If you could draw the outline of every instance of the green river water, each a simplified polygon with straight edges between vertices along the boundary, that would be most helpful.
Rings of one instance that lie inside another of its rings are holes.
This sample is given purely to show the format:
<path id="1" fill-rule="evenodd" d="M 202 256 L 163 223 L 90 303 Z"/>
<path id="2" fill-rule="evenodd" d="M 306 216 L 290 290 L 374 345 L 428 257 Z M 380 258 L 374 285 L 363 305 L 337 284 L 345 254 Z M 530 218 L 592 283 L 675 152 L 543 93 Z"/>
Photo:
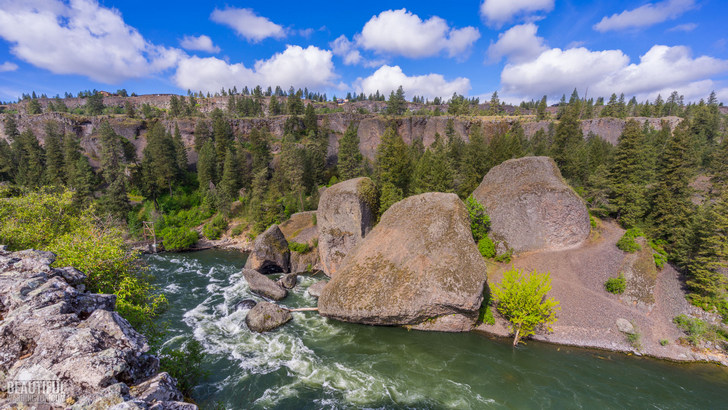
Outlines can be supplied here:
<path id="1" fill-rule="evenodd" d="M 243 299 L 261 299 L 251 293 L 240 274 L 246 256 L 234 251 L 209 250 L 194 253 L 149 255 L 146 260 L 160 287 L 168 296 L 169 308 L 159 320 L 170 323 L 167 344 L 178 345 L 191 336 L 202 342 L 207 355 L 204 367 L 211 373 L 195 391 L 201 408 L 224 407 L 228 409 L 413 408 L 421 409 L 544 408 L 574 408 L 705 409 L 728 408 L 728 370 L 714 365 L 682 365 L 611 353 L 561 347 L 532 342 L 513 350 L 508 341 L 493 340 L 478 334 L 452 334 L 409 331 L 404 329 L 347 324 L 322 318 L 314 312 L 294 313 L 294 320 L 276 331 L 264 334 L 251 333 L 243 322 L 248 310 L 235 310 L 236 303 Z M 304 291 L 318 278 L 299 277 L 299 284 L 281 304 L 290 307 L 313 307 L 317 302 Z"/>

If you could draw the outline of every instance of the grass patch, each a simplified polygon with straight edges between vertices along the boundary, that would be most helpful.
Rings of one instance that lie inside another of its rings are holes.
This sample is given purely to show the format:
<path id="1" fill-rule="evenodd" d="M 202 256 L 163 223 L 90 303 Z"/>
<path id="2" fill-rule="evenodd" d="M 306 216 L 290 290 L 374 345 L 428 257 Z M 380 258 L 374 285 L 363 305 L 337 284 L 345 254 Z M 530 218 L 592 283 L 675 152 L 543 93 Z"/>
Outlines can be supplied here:
<path id="1" fill-rule="evenodd" d="M 718 326 L 707 323 L 699 319 L 689 317 L 685 315 L 678 315 L 672 321 L 687 335 L 683 339 L 690 345 L 697 347 L 706 342 L 710 342 L 718 344 L 723 350 L 728 351 L 728 330 Z"/>
<path id="2" fill-rule="evenodd" d="M 302 254 L 303 254 L 307 253 L 311 251 L 311 247 L 306 243 L 299 243 L 291 241 L 288 245 L 289 250 Z"/>

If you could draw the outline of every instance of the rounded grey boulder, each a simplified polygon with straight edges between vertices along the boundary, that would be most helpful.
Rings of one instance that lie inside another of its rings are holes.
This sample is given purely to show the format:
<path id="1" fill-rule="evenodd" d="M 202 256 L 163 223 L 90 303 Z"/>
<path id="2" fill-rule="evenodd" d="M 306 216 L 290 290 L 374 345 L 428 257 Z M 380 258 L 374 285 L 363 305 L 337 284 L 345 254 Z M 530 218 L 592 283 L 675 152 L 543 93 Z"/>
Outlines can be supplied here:
<path id="1" fill-rule="evenodd" d="M 258 332 L 260 333 L 272 330 L 286 323 L 292 319 L 290 312 L 286 309 L 280 307 L 272 303 L 263 301 L 257 304 L 254 308 L 250 310 L 245 320 L 246 324 L 251 331 Z"/>
<path id="2" fill-rule="evenodd" d="M 247 282 L 251 291 L 269 299 L 276 300 L 281 300 L 287 296 L 287 291 L 278 283 L 264 275 L 254 270 L 244 268 L 242 272 L 244 278 Z"/>
<path id="3" fill-rule="evenodd" d="M 590 232 L 590 224 L 588 211 L 582 199 L 566 184 L 555 162 L 550 157 L 525 157 L 506 161 L 490 170 L 473 194 L 474 198 L 486 208 L 491 221 L 491 236 L 498 241 L 502 241 L 516 253 L 541 250 L 561 250 L 576 247 L 586 240 Z"/>
<path id="4" fill-rule="evenodd" d="M 288 243 L 278 226 L 274 224 L 269 227 L 266 231 L 257 236 L 253 244 L 253 249 L 248 258 L 245 265 L 245 269 L 252 269 L 264 274 L 283 272 L 290 272 L 290 252 L 288 247 Z"/>
<path id="5" fill-rule="evenodd" d="M 343 258 L 370 232 L 376 220 L 376 215 L 378 207 L 378 197 L 374 183 L 368 178 L 363 177 L 349 180 L 336 184 L 324 191 L 319 201 L 317 215 L 319 234 L 319 250 L 322 267 L 325 274 L 332 277 L 338 273 Z"/>
<path id="6" fill-rule="evenodd" d="M 320 315 L 344 321 L 378 325 L 406 325 L 425 330 L 448 331 L 469 331 L 475 323 L 481 303 L 487 268 L 473 241 L 467 209 L 456 194 L 426 193 L 405 199 L 393 205 L 383 214 L 379 223 L 344 261 L 341 269 L 322 290 L 318 303 Z"/>

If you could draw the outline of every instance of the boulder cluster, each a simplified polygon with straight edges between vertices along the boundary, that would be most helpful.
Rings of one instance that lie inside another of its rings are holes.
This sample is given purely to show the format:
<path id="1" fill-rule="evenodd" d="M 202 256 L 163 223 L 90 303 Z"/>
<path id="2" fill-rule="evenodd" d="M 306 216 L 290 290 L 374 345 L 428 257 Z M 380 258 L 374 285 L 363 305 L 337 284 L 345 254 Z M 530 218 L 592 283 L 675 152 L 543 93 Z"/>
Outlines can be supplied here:
<path id="1" fill-rule="evenodd" d="M 183 396 L 176 387 L 176 381 L 166 373 L 159 373 L 159 359 L 149 353 L 148 341 L 114 310 L 116 301 L 116 296 L 85 292 L 83 282 L 86 276 L 74 268 L 56 268 L 51 266 L 55 259 L 54 253 L 29 250 L 18 252 L 8 252 L 0 246 L 0 382 L 4 388 L 8 382 L 58 381 L 63 388 L 46 398 L 50 407 L 130 409 L 197 409 L 195 405 L 182 402 Z M 19 407 L 17 396 L 0 391 L 0 408 Z"/>

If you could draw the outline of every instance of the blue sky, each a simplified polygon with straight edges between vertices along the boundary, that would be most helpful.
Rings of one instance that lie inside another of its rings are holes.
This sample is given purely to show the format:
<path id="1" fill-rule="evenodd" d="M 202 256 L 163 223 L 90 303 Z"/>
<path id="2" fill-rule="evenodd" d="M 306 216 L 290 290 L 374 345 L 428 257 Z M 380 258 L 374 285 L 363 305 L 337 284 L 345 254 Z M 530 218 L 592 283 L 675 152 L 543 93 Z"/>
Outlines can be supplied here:
<path id="1" fill-rule="evenodd" d="M 387 93 L 401 83 L 408 95 L 451 97 L 453 92 L 488 99 L 495 90 L 504 100 L 517 101 L 547 96 L 553 101 L 577 88 L 581 94 L 607 97 L 613 92 L 634 95 L 641 101 L 678 90 L 688 100 L 697 101 L 715 90 L 722 101 L 728 102 L 728 2 L 723 0 L 599 1 L 549 0 L 419 1 L 415 2 L 241 1 L 222 2 L 54 0 L 0 0 L 0 100 L 11 100 L 31 91 L 52 95 L 88 89 L 114 90 L 122 88 L 139 93 L 185 93 L 188 89 L 208 91 L 259 84 L 302 87 L 341 96 L 350 91 Z"/>

